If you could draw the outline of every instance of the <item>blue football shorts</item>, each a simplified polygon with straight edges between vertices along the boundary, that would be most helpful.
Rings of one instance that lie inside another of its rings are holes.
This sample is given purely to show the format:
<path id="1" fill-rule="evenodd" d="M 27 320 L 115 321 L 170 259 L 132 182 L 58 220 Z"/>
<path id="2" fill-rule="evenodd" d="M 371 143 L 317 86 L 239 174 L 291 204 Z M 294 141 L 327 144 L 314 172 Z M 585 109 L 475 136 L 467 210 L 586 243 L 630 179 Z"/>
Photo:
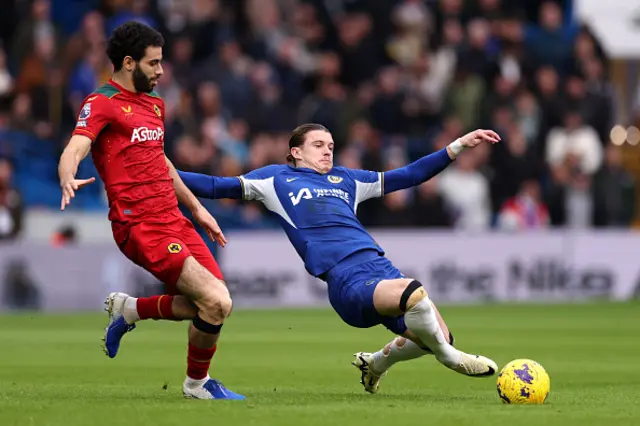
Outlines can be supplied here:
<path id="1" fill-rule="evenodd" d="M 402 335 L 407 329 L 404 319 L 404 315 L 393 317 L 382 316 L 375 310 L 373 298 L 375 289 L 381 280 L 406 278 L 386 257 L 380 256 L 376 251 L 365 251 L 367 252 L 356 253 L 327 272 L 322 278 L 327 282 L 329 290 L 329 299 L 332 306 L 345 323 L 357 328 L 369 328 L 381 324 L 397 335 Z"/>

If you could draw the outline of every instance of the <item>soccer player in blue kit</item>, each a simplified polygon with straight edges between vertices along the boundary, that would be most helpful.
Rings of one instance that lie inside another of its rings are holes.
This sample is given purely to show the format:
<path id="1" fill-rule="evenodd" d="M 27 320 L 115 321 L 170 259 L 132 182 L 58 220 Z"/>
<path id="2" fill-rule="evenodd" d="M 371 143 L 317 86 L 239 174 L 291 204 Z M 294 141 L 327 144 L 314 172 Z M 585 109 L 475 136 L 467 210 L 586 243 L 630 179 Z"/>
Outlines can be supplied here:
<path id="1" fill-rule="evenodd" d="M 367 392 L 374 393 L 378 391 L 380 381 L 393 364 L 431 353 L 443 365 L 461 374 L 477 377 L 492 376 L 497 372 L 497 364 L 488 358 L 463 352 L 453 346 L 453 338 L 421 282 L 404 276 L 384 255 L 384 251 L 365 230 L 356 217 L 358 204 L 368 199 L 421 184 L 443 170 L 465 150 L 483 143 L 497 143 L 501 138 L 492 130 L 476 130 L 463 136 L 442 149 L 401 168 L 385 172 L 377 172 L 334 167 L 333 162 L 334 141 L 330 132 L 320 124 L 304 124 L 294 130 L 290 139 L 289 165 L 270 165 L 237 177 L 218 177 L 186 172 L 178 172 L 183 181 L 196 196 L 215 199 L 228 198 L 260 201 L 275 214 L 310 274 L 327 282 L 330 303 L 343 321 L 354 327 L 366 328 L 381 324 L 399 336 L 376 353 L 358 352 L 352 364 L 361 370 L 361 382 Z"/>

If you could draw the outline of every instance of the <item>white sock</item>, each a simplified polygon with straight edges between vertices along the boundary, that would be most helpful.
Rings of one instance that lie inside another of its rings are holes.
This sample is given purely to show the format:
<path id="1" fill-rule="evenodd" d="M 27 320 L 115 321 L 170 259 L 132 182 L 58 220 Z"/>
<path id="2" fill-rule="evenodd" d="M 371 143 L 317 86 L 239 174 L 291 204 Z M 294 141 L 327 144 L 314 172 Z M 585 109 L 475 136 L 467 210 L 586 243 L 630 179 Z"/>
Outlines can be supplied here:
<path id="1" fill-rule="evenodd" d="M 396 363 L 401 361 L 405 361 L 418 358 L 424 355 L 430 354 L 430 352 L 426 351 L 410 340 L 403 338 L 396 338 L 382 349 L 373 354 L 374 361 L 372 368 L 375 373 L 383 373 Z M 399 340 L 404 342 L 401 347 L 397 344 Z M 388 353 L 385 355 L 385 349 L 389 348 Z"/>
<path id="2" fill-rule="evenodd" d="M 455 367 L 459 365 L 461 356 L 459 351 L 449 344 L 443 333 L 430 300 L 427 296 L 411 308 L 405 314 L 405 321 L 407 328 L 415 334 L 434 354 L 437 360 L 448 367 Z"/>
<path id="3" fill-rule="evenodd" d="M 137 309 L 137 298 L 133 297 L 129 297 L 125 300 L 122 312 L 123 312 L 123 316 L 125 320 L 128 324 L 132 324 L 140 319 Z"/>
<path id="4" fill-rule="evenodd" d="M 201 379 L 194 379 L 187 376 L 185 380 L 185 386 L 192 388 L 203 386 L 210 378 L 208 374 L 205 378 Z"/>

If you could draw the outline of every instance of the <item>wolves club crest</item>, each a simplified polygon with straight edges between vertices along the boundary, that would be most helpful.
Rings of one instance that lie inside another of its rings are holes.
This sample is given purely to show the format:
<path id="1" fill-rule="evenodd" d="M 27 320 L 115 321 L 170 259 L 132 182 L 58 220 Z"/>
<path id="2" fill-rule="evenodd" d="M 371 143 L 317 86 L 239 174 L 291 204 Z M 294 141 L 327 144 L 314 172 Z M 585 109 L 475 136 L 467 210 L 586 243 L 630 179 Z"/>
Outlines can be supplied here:
<path id="1" fill-rule="evenodd" d="M 181 252 L 182 248 L 180 244 L 176 243 L 172 243 L 168 245 L 168 251 L 173 254 L 177 254 L 177 253 Z"/>

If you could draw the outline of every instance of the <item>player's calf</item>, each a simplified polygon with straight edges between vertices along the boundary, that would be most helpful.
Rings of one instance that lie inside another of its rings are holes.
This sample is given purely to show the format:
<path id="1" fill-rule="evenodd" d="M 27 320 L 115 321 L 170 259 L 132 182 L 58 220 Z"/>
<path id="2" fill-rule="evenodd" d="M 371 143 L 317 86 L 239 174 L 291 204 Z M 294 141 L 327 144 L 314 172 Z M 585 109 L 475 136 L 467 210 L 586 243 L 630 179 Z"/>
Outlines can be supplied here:
<path id="1" fill-rule="evenodd" d="M 107 300 L 106 304 L 114 312 L 119 311 L 129 325 L 138 321 L 147 319 L 180 321 L 187 319 L 191 319 L 195 316 L 197 309 L 186 297 L 179 295 L 175 296 L 165 295 L 138 298 L 127 295 L 123 293 L 112 293 Z"/>
<path id="2" fill-rule="evenodd" d="M 436 316 L 436 310 L 428 296 L 427 292 L 419 281 L 413 280 L 405 288 L 400 298 L 399 305 L 399 309 L 405 313 L 405 322 L 408 328 L 425 346 L 431 350 L 439 361 L 450 367 L 459 363 L 459 353 L 448 342 Z"/>
<path id="3" fill-rule="evenodd" d="M 198 302 L 199 312 L 194 316 L 189 332 L 188 363 L 187 374 L 187 382 L 195 386 L 203 384 L 208 378 L 208 372 L 211 360 L 216 352 L 218 339 L 225 320 L 231 310 L 232 305 L 231 300 L 228 294 L 218 294 L 213 297 Z"/>
<path id="4" fill-rule="evenodd" d="M 227 287 L 191 256 L 185 260 L 182 272 L 177 284 L 177 288 L 182 294 L 186 295 L 197 308 L 197 313 L 194 317 L 189 332 L 189 340 L 187 362 L 187 375 L 183 387 L 185 397 L 200 399 L 219 399 L 232 394 L 217 382 L 211 379 L 208 373 L 211 361 L 217 349 L 216 344 L 225 321 L 232 309 L 232 302 Z M 229 399 L 241 399 L 239 395 L 234 394 L 239 398 L 229 396 Z"/>
<path id="5" fill-rule="evenodd" d="M 407 338 L 399 336 L 394 339 L 383 348 L 373 354 L 373 363 L 372 368 L 379 373 L 386 371 L 398 362 L 412 360 L 431 353 L 432 352 L 420 346 Z"/>
<path id="6" fill-rule="evenodd" d="M 197 307 L 188 300 L 185 296 L 178 295 L 174 296 L 165 295 L 155 296 L 143 298 L 137 298 L 135 301 L 135 311 L 132 303 L 132 307 L 131 311 L 133 315 L 137 314 L 141 320 L 149 319 L 160 320 L 180 321 L 193 318 L 197 311 Z"/>
<path id="7" fill-rule="evenodd" d="M 429 348 L 440 362 L 449 368 L 466 375 L 479 377 L 493 375 L 497 370 L 497 365 L 492 360 L 480 356 L 467 354 L 456 349 L 451 345 L 443 332 L 438 320 L 435 307 L 421 283 L 415 280 L 408 284 L 401 296 L 399 308 L 405 312 L 405 321 L 407 328 L 417 336 L 419 340 Z"/>
<path id="8" fill-rule="evenodd" d="M 241 400 L 246 398 L 227 389 L 219 381 L 211 379 L 208 373 L 211 361 L 217 349 L 217 341 L 225 319 L 230 313 L 232 307 L 231 298 L 227 295 L 220 295 L 208 304 L 200 304 L 201 310 L 194 318 L 189 333 L 189 339 L 187 363 L 187 376 L 183 385 L 183 395 L 188 398 L 201 399 L 232 399 Z M 202 318 L 206 316 L 207 320 Z"/>

